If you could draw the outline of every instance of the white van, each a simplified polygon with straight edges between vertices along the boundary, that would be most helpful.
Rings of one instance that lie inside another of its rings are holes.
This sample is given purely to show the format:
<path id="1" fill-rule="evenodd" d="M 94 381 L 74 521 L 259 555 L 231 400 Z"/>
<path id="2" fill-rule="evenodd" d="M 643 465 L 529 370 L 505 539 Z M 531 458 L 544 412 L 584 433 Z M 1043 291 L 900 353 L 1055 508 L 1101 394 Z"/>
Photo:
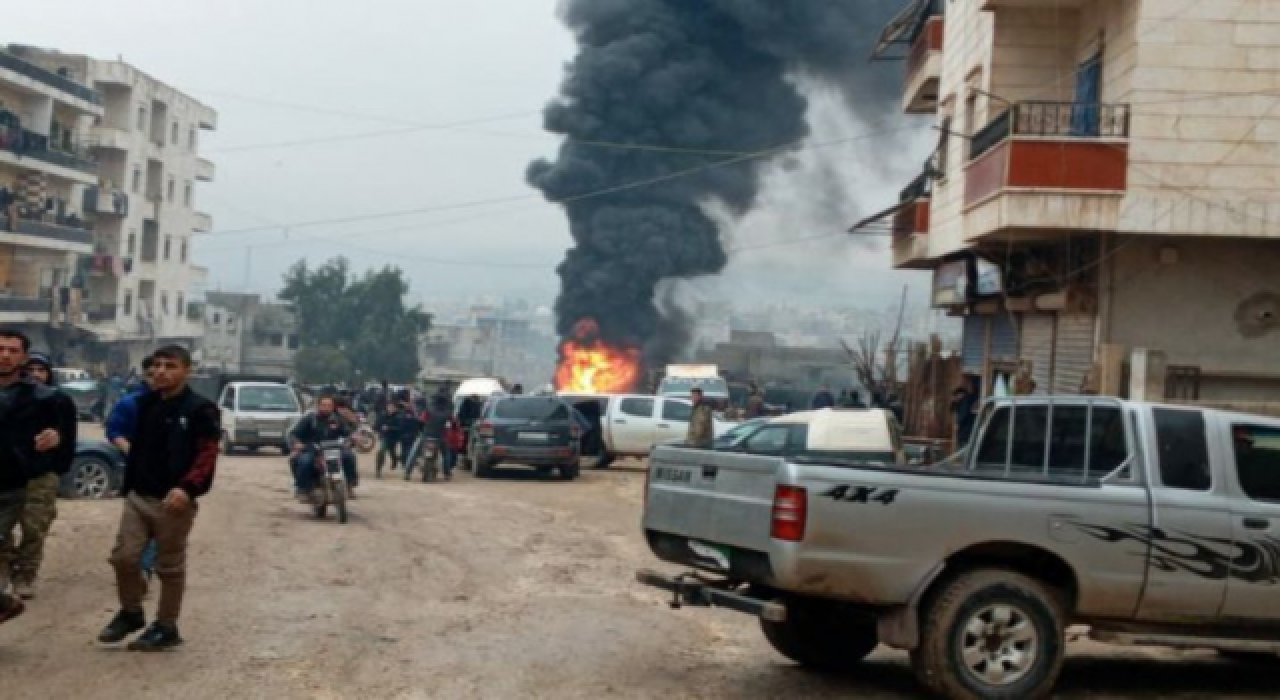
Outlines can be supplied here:
<path id="1" fill-rule="evenodd" d="M 291 451 L 288 439 L 289 433 L 302 415 L 302 407 L 296 392 L 285 384 L 262 382 L 231 382 L 223 388 L 218 404 L 221 409 L 222 435 L 221 442 L 223 454 L 228 454 L 240 447 L 255 449 L 263 447 L 277 447 L 287 454 Z"/>

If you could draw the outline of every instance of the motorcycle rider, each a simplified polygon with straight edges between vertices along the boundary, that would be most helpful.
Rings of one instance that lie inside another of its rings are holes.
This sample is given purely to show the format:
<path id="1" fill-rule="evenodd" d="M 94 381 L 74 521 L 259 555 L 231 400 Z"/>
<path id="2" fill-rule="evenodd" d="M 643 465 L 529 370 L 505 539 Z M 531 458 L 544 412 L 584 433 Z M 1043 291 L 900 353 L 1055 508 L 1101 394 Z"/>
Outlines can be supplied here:
<path id="1" fill-rule="evenodd" d="M 300 419 L 290 435 L 293 445 L 293 449 L 290 464 L 295 477 L 296 495 L 301 502 L 309 503 L 315 476 L 315 455 L 311 446 L 319 442 L 342 439 L 349 442 L 352 433 L 351 428 L 336 410 L 336 400 L 331 396 L 323 396 L 317 401 L 315 410 L 308 413 Z M 347 443 L 342 449 L 342 465 L 351 499 L 356 498 L 355 489 L 358 485 L 358 475 L 355 455 Z"/>

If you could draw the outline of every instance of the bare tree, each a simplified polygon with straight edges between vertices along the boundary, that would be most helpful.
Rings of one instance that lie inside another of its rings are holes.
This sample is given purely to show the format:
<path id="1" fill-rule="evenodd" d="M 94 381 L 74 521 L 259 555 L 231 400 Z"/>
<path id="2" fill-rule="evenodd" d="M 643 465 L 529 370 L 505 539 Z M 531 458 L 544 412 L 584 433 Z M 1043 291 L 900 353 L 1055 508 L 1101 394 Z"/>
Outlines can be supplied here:
<path id="1" fill-rule="evenodd" d="M 882 347 L 880 331 L 867 331 L 858 340 L 854 348 L 842 339 L 841 344 L 846 353 L 861 384 L 875 395 L 883 397 L 895 391 L 899 383 L 898 374 L 899 355 L 902 349 L 902 329 L 904 322 L 908 288 L 904 286 L 902 297 L 894 330 L 889 340 Z M 883 362 L 879 361 L 883 349 Z"/>

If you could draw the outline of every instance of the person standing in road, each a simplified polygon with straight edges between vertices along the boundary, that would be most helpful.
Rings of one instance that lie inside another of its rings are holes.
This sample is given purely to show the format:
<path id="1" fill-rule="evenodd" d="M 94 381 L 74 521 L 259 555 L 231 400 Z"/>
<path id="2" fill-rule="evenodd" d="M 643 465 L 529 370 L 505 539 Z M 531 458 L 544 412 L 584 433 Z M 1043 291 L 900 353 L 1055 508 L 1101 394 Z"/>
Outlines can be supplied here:
<path id="1" fill-rule="evenodd" d="M 21 540 L 15 548 L 10 566 L 14 593 L 24 600 L 33 599 L 36 594 L 35 585 L 43 558 L 45 541 L 56 517 L 59 486 L 62 478 L 70 469 L 75 456 L 75 448 L 78 426 L 78 416 L 75 404 L 65 393 L 57 390 L 57 382 L 50 359 L 44 354 L 32 353 L 26 365 L 27 376 L 33 381 L 54 391 L 51 400 L 57 415 L 60 446 L 39 456 L 37 473 L 32 475 L 26 486 L 26 498 L 18 524 Z"/>
<path id="2" fill-rule="evenodd" d="M 699 388 L 695 388 L 691 391 L 692 409 L 686 440 L 687 446 L 702 449 L 708 449 L 712 447 L 714 439 L 714 417 L 712 408 L 704 399 L 704 392 Z"/>
<path id="3" fill-rule="evenodd" d="M 816 410 L 836 407 L 836 399 L 829 385 L 824 385 L 814 396 L 811 403 L 811 409 Z"/>
<path id="4" fill-rule="evenodd" d="M 379 450 L 376 457 L 375 466 L 375 476 L 380 479 L 384 465 L 389 456 L 391 463 L 390 467 L 392 471 L 396 470 L 402 458 L 401 446 L 403 441 L 402 430 L 404 422 L 400 412 L 400 405 L 398 401 L 391 400 L 384 408 L 383 412 L 379 414 L 375 429 L 380 438 Z"/>
<path id="5" fill-rule="evenodd" d="M 20 597 L 7 595 L 15 550 L 12 546 L 11 534 L 21 519 L 25 507 L 27 482 L 42 471 L 48 454 L 58 448 L 62 441 L 58 428 L 58 417 L 53 391 L 24 377 L 23 373 L 28 359 L 30 341 L 23 333 L 10 330 L 0 330 L 0 623 L 13 619 L 24 611 L 25 606 Z"/>
<path id="6" fill-rule="evenodd" d="M 110 559 L 116 574 L 120 610 L 99 635 L 99 643 L 117 644 L 146 626 L 146 631 L 127 646 L 129 650 L 150 652 L 170 649 L 184 643 L 177 627 L 186 587 L 187 544 L 198 511 L 197 500 L 212 488 L 219 450 L 220 417 L 218 408 L 186 385 L 193 364 L 188 350 L 172 344 L 152 353 L 151 379 L 152 391 L 139 398 L 138 428 L 127 459 L 122 494 L 124 502 L 116 543 Z M 147 627 L 142 602 L 147 588 L 140 569 L 144 549 L 153 537 L 158 547 L 157 568 L 161 589 L 155 623 Z"/>
<path id="7" fill-rule="evenodd" d="M 763 393 L 760 389 L 758 385 L 752 382 L 749 389 L 749 395 L 746 404 L 746 410 L 745 414 L 747 419 L 754 419 L 764 417 L 766 413 L 766 406 Z"/>

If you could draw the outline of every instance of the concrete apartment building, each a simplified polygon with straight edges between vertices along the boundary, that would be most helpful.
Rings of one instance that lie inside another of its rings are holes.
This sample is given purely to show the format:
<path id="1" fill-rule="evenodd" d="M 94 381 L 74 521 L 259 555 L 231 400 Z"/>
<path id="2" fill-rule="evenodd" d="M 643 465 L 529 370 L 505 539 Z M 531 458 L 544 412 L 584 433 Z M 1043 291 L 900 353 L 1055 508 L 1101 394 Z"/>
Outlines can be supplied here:
<path id="1" fill-rule="evenodd" d="M 916 0 L 885 29 L 876 58 L 906 60 L 903 111 L 935 118 L 939 146 L 919 177 L 904 189 L 896 206 L 867 221 L 892 220 L 894 266 L 933 272 L 933 305 L 964 318 L 964 369 L 988 391 L 997 376 L 1022 374 L 1035 381 L 1035 393 L 1109 389 L 1098 383 L 1135 350 L 1161 368 L 1154 399 L 1221 401 L 1280 401 L 1280 156 L 1280 3 L 1269 0 Z"/>
<path id="2" fill-rule="evenodd" d="M 196 306 L 203 314 L 204 329 L 198 353 L 202 367 L 228 373 L 294 378 L 294 363 L 300 344 L 297 317 L 289 304 L 265 302 L 256 294 L 206 292 L 204 304 Z"/>
<path id="3" fill-rule="evenodd" d="M 91 244 L 72 251 L 81 255 L 76 279 L 79 305 L 63 361 L 111 371 L 136 366 L 144 353 L 162 341 L 194 345 L 204 329 L 203 310 L 192 302 L 203 290 L 205 272 L 191 261 L 192 235 L 212 228 L 211 218 L 197 209 L 196 183 L 212 181 L 216 172 L 213 163 L 199 156 L 200 131 L 216 128 L 217 112 L 123 61 L 107 61 L 49 50 L 12 45 L 4 55 L 45 74 L 56 76 L 86 95 L 83 105 L 67 104 L 54 116 L 55 132 L 73 154 L 82 176 L 65 191 L 66 209 L 92 229 Z"/>
<path id="4" fill-rule="evenodd" d="M 41 350 L 62 352 L 76 336 L 69 326 L 80 319 L 85 290 L 85 270 L 78 264 L 93 252 L 94 238 L 81 207 L 83 192 L 97 184 L 96 166 L 85 149 L 82 135 L 105 111 L 100 94 L 56 72 L 45 70 L 0 49 L 0 325 L 19 328 L 28 333 Z"/>

